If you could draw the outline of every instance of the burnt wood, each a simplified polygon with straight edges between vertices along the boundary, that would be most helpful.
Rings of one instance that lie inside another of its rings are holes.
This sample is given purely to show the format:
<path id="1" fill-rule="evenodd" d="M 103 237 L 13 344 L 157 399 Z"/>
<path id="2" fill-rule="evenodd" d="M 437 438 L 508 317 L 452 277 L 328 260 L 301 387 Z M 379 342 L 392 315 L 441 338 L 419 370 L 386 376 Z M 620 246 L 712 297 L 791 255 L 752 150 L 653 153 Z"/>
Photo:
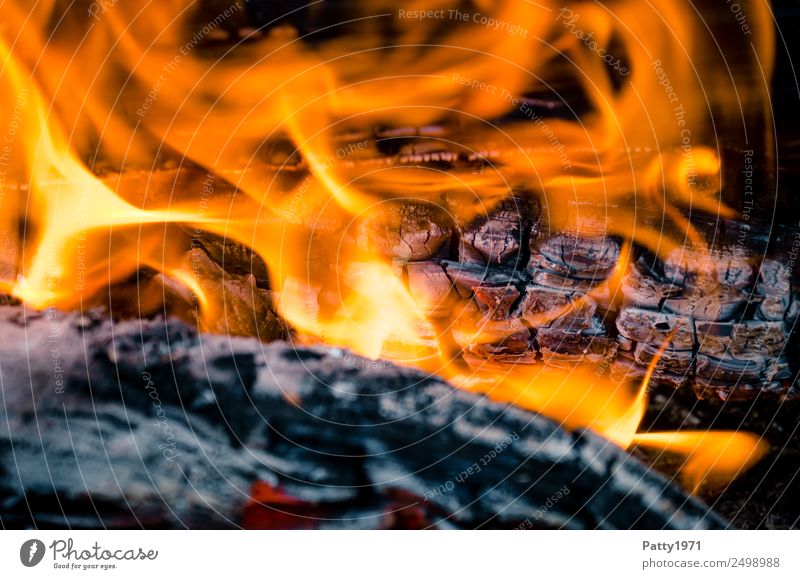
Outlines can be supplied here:
<path id="1" fill-rule="evenodd" d="M 26 312 L 21 306 L 0 307 L 0 380 L 4 411 L 0 416 L 0 518 L 4 527 L 208 527 L 267 526 L 340 528 L 411 527 L 721 528 L 727 523 L 633 457 L 591 432 L 569 433 L 544 417 L 464 392 L 419 371 L 356 357 L 344 350 L 200 334 L 182 322 L 161 320 L 113 322 L 100 313 Z"/>
<path id="2" fill-rule="evenodd" d="M 434 255 L 405 267 L 409 287 L 426 312 L 444 327 L 460 328 L 452 333 L 468 364 L 575 362 L 610 365 L 615 377 L 640 380 L 662 346 L 667 348 L 661 355 L 652 380 L 692 388 L 698 396 L 751 397 L 757 394 L 797 397 L 796 377 L 800 367 L 795 330 L 800 312 L 796 273 L 787 264 L 781 247 L 800 234 L 790 227 L 772 232 L 730 221 L 694 219 L 694 225 L 708 241 L 708 250 L 700 253 L 688 248 L 679 249 L 662 259 L 634 246 L 632 262 L 621 269 L 620 292 L 609 278 L 619 265 L 622 241 L 611 236 L 559 233 L 545 234 L 535 197 L 527 200 L 514 193 L 489 213 L 458 227 L 458 252 L 447 259 Z M 739 243 L 745 233 L 746 244 Z"/>
<path id="3" fill-rule="evenodd" d="M 453 340 L 471 365 L 547 362 L 589 362 L 611 367 L 618 376 L 638 380 L 667 336 L 673 336 L 653 379 L 693 389 L 698 396 L 751 397 L 759 393 L 797 397 L 796 380 L 800 366 L 796 328 L 800 306 L 797 268 L 792 266 L 800 233 L 800 228 L 693 216 L 692 223 L 709 244 L 710 252 L 702 256 L 687 248 L 661 260 L 634 246 L 634 263 L 623 272 L 620 293 L 605 283 L 618 266 L 622 241 L 612 236 L 551 232 L 536 193 L 515 191 L 487 213 L 467 222 L 455 222 L 451 216 L 460 214 L 458 199 L 442 199 L 439 204 L 394 200 L 382 203 L 356 223 L 352 242 L 386 260 L 408 285 L 421 310 L 445 328 L 457 328 L 444 340 Z M 269 282 L 265 263 L 241 244 L 204 234 L 197 243 L 225 272 L 227 281 L 253 276 L 261 296 L 268 296 Z M 269 319 L 260 323 L 257 312 L 230 308 L 231 319 L 248 321 L 209 330 L 272 339 L 280 336 L 269 302 L 261 304 Z M 146 195 L 158 200 L 162 188 L 168 191 L 193 180 L 190 170 L 160 172 L 158 186 L 149 188 Z M 117 178 L 126 190 L 141 186 L 135 175 Z M 659 228 L 662 215 L 640 211 L 647 223 Z M 220 179 L 219 194 L 235 196 L 235 187 Z M 471 319 L 450 320 L 455 311 Z M 314 227 L 314 233 L 323 239 L 327 232 Z M 402 162 L 399 155 L 382 161 Z M 247 309 L 247 300 L 238 300 L 239 306 Z"/>

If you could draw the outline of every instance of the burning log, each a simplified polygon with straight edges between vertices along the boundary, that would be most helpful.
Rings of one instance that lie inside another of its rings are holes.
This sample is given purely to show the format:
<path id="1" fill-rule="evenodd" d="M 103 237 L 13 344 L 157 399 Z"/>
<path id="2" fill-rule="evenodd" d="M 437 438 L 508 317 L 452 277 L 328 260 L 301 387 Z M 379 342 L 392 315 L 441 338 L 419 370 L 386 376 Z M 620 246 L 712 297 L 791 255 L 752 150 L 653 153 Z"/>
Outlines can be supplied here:
<path id="1" fill-rule="evenodd" d="M 790 272 L 779 262 L 766 258 L 760 265 L 740 256 L 715 252 L 705 256 L 691 256 L 699 263 L 715 264 L 714 270 L 699 271 L 675 260 L 666 260 L 661 275 L 636 263 L 622 285 L 627 289 L 617 324 L 620 334 L 625 340 L 625 346 L 616 367 L 618 371 L 643 373 L 642 368 L 652 361 L 654 346 L 667 345 L 666 355 L 656 367 L 655 378 L 678 385 L 690 383 L 699 397 L 715 394 L 722 398 L 751 396 L 756 393 L 785 394 L 793 372 L 788 363 L 791 330 L 797 319 L 798 300 L 791 287 Z"/>
<path id="2" fill-rule="evenodd" d="M 380 202 L 357 221 L 352 237 L 342 240 L 389 261 L 407 286 L 421 312 L 448 330 L 442 340 L 455 343 L 469 366 L 544 362 L 557 365 L 587 363 L 611 367 L 614 376 L 641 379 L 650 363 L 658 357 L 652 380 L 693 388 L 698 396 L 747 397 L 757 394 L 794 395 L 791 330 L 800 310 L 800 303 L 788 269 L 777 260 L 749 255 L 736 243 L 738 227 L 728 221 L 697 223 L 701 230 L 727 229 L 727 234 L 706 253 L 678 252 L 662 261 L 642 252 L 629 264 L 622 263 L 622 242 L 614 236 L 560 233 L 546 234 L 539 201 L 530 193 L 516 192 L 482 217 L 458 223 L 458 200 L 444 200 L 439 204 L 397 199 Z M 228 278 L 253 274 L 260 289 L 269 287 L 265 263 L 244 245 L 206 233 L 198 241 L 213 260 L 231 274 Z M 249 323 L 207 330 L 272 339 L 279 336 Z M 187 181 L 195 183 L 201 179 L 175 175 L 147 193 L 157 200 Z M 257 319 L 259 313 L 238 312 L 234 306 L 233 317 Z M 619 270 L 619 292 L 612 288 L 610 278 Z M 235 187 L 220 188 L 224 195 L 235 196 Z M 321 263 L 312 267 L 320 271 L 331 264 Z M 325 309 L 320 304 L 310 304 L 309 310 Z M 331 248 L 340 245 L 333 237 Z"/>
<path id="3" fill-rule="evenodd" d="M 422 261 L 430 258 L 442 250 L 447 251 L 446 247 L 452 235 L 452 228 L 446 215 L 439 209 L 429 204 L 390 201 L 380 205 L 361 223 L 358 241 L 378 254 L 408 261 Z"/>
<path id="4" fill-rule="evenodd" d="M 460 234 L 459 259 L 463 262 L 485 264 L 504 264 L 515 268 L 524 258 L 525 253 L 524 249 L 528 239 L 532 220 L 535 216 L 531 215 L 532 209 L 528 200 L 524 197 L 510 196 L 490 213 L 462 227 Z"/>
<path id="5" fill-rule="evenodd" d="M 405 269 L 411 291 L 424 311 L 455 328 L 452 335 L 472 367 L 489 363 L 582 362 L 612 365 L 615 375 L 642 378 L 649 364 L 658 358 L 653 379 L 678 386 L 691 385 L 699 397 L 713 393 L 723 398 L 761 394 L 794 395 L 790 385 L 795 368 L 790 367 L 791 330 L 797 318 L 800 305 L 787 268 L 774 259 L 757 260 L 729 247 L 713 248 L 707 254 L 679 255 L 658 264 L 659 270 L 645 264 L 644 256 L 628 267 L 621 264 L 620 242 L 613 237 L 560 234 L 544 236 L 533 205 L 513 196 L 486 217 L 459 228 L 458 259 L 436 259 L 408 264 Z M 622 266 L 621 302 L 610 294 L 609 277 Z M 703 264 L 713 265 L 713 271 L 702 272 Z M 402 262 L 402 254 L 392 256 Z"/>
<path id="6" fill-rule="evenodd" d="M 202 247 L 197 247 L 184 254 L 185 269 L 193 272 L 196 284 L 202 294 L 221 296 L 222 309 L 218 311 L 211 309 L 209 305 L 196 304 L 200 297 L 193 295 L 187 295 L 186 287 L 162 274 L 155 275 L 154 282 L 163 286 L 164 290 L 182 298 L 185 306 L 183 319 L 190 322 L 199 321 L 202 330 L 223 335 L 240 336 L 256 336 L 261 340 L 267 342 L 286 337 L 287 333 L 285 325 L 274 311 L 272 292 L 258 285 L 256 275 L 249 273 L 230 273 L 221 268 Z M 178 307 L 174 307 L 169 310 L 176 313 L 182 310 Z"/>
<path id="7" fill-rule="evenodd" d="M 391 199 L 375 206 L 357 222 L 352 238 L 343 240 L 392 262 L 423 314 L 445 327 L 469 365 L 547 362 L 557 364 L 589 363 L 610 366 L 616 376 L 640 379 L 654 358 L 659 357 L 652 379 L 678 386 L 692 387 L 699 396 L 751 396 L 757 393 L 782 395 L 795 393 L 789 386 L 796 368 L 791 365 L 791 329 L 800 308 L 787 268 L 774 259 L 749 256 L 728 239 L 735 235 L 735 226 L 724 223 L 733 233 L 706 254 L 678 254 L 661 262 L 643 253 L 630 265 L 621 264 L 621 240 L 607 235 L 545 234 L 538 201 L 529 194 L 515 193 L 482 218 L 458 224 L 450 216 L 459 214 L 452 201 L 436 204 Z M 209 279 L 225 278 L 227 287 L 253 274 L 260 299 L 227 300 L 227 314 L 237 323 L 205 326 L 208 331 L 258 336 L 267 341 L 281 336 L 268 303 L 268 276 L 264 262 L 243 244 L 209 234 L 201 234 L 195 251 L 205 251 L 217 267 L 204 260 L 204 273 L 223 266 L 225 272 L 200 276 Z M 147 193 L 156 199 L 185 182 L 200 180 L 176 174 Z M 620 268 L 619 292 L 612 291 L 609 279 Z M 713 264 L 713 271 L 703 272 L 695 264 Z M 222 194 L 235 195 L 235 189 L 229 186 Z M 209 295 L 227 295 L 210 288 Z M 262 303 L 255 311 L 247 305 Z M 311 303 L 310 310 L 325 308 Z"/>
<path id="8" fill-rule="evenodd" d="M 438 379 L 413 370 L 359 358 L 341 349 L 309 347 L 199 334 L 179 321 L 133 321 L 114 323 L 99 314 L 28 313 L 18 306 L 0 309 L 0 356 L 5 410 L 0 431 L 0 500 L 3 526 L 90 527 L 208 527 L 250 525 L 264 526 L 371 527 L 384 526 L 630 528 L 720 528 L 725 522 L 611 443 L 587 431 L 569 433 L 544 417 L 455 389 Z"/>

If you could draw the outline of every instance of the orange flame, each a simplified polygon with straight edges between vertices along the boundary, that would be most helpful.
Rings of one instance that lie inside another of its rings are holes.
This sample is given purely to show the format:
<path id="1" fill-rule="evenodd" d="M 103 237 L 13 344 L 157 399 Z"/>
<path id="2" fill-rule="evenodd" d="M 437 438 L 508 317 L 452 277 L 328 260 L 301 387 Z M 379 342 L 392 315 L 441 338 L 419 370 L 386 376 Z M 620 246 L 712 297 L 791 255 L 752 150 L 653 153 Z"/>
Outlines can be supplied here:
<path id="1" fill-rule="evenodd" d="M 207 322 L 221 312 L 220 299 L 191 274 L 182 256 L 192 242 L 185 229 L 207 231 L 248 246 L 266 262 L 279 311 L 305 340 L 331 342 L 372 358 L 389 355 L 438 373 L 454 383 L 544 413 L 572 428 L 593 428 L 618 445 L 655 445 L 690 456 L 685 469 L 695 489 L 705 477 L 732 477 L 764 453 L 764 443 L 744 433 L 637 433 L 646 405 L 648 378 L 634 390 L 585 367 L 560 370 L 519 365 L 467 372 L 425 312 L 443 306 L 475 337 L 487 331 L 466 308 L 441 295 L 432 304 L 411 293 L 384 256 L 353 243 L 352 225 L 387 199 L 408 199 L 440 206 L 461 222 L 489 211 L 511 191 L 532 191 L 542 199 L 551 230 L 602 231 L 666 254 L 687 239 L 702 250 L 703 241 L 682 215 L 689 210 L 729 216 L 720 199 L 720 162 L 709 116 L 712 107 L 722 119 L 762 114 L 768 105 L 766 89 L 749 87 L 735 68 L 772 63 L 772 34 L 765 2 L 743 1 L 753 19 L 754 54 L 725 75 L 705 62 L 715 45 L 689 0 L 578 2 L 563 8 L 555 2 L 476 2 L 479 12 L 464 13 L 456 0 L 377 1 L 356 9 L 360 32 L 311 46 L 286 24 L 221 49 L 210 40 L 227 34 L 225 24 L 243 16 L 239 1 L 205 20 L 190 1 L 74 3 L 6 1 L 6 26 L 0 29 L 0 98 L 3 127 L 15 127 L 4 156 L 0 209 L 25 223 L 13 275 L 0 274 L 0 287 L 35 307 L 78 308 L 101 302 L 101 290 L 147 266 L 190 288 Z M 444 170 L 358 161 L 382 156 L 373 139 L 343 148 L 341 135 L 377 125 L 392 127 L 451 126 L 457 136 L 431 136 L 446 148 L 491 162 L 481 172 L 468 167 Z M 178 187 L 158 196 L 158 182 L 134 191 L 97 175 L 102 171 L 150 170 L 175 161 L 203 167 L 218 185 Z M 570 86 L 582 89 L 587 109 L 576 118 L 541 118 L 522 95 L 556 92 Z M 303 159 L 299 166 L 269 147 L 283 140 Z M 628 258 L 626 252 L 604 290 L 616 294 Z M 640 207 L 656 210 L 671 227 L 643 218 Z M 396 36 L 389 47 L 382 43 L 387 17 Z M 4 245 L 15 233 L 0 219 Z M 405 17 L 422 9 L 444 17 Z M 520 119 L 498 125 L 489 121 L 504 115 Z"/>

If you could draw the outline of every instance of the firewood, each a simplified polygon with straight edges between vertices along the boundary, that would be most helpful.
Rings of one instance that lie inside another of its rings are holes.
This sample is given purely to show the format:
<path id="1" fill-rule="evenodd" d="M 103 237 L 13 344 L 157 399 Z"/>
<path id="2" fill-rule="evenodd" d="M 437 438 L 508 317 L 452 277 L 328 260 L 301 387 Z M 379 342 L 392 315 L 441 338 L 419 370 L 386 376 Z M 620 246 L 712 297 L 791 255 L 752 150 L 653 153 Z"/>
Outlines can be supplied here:
<path id="1" fill-rule="evenodd" d="M 112 321 L 100 314 L 27 313 L 22 307 L 0 308 L 0 356 L 5 411 L 0 416 L 0 516 L 3 527 L 232 527 L 244 524 L 356 528 L 406 524 L 388 512 L 401 503 L 403 512 L 420 514 L 414 525 L 443 527 L 720 528 L 726 523 L 632 456 L 588 431 L 569 433 L 544 417 L 453 388 L 439 379 L 408 368 L 362 359 L 342 350 L 201 334 L 179 321 Z"/>
<path id="2" fill-rule="evenodd" d="M 430 204 L 390 201 L 376 206 L 359 225 L 359 242 L 379 255 L 409 261 L 422 261 L 430 258 L 445 246 L 445 250 L 452 234 L 452 227 L 445 213 L 440 209 Z"/>
<path id="3" fill-rule="evenodd" d="M 533 208 L 529 199 L 523 196 L 511 196 L 491 212 L 484 217 L 480 217 L 462 229 L 460 233 L 459 260 L 468 263 L 508 264 L 514 267 L 521 261 L 526 253 L 525 247 L 529 238 Z"/>
<path id="4" fill-rule="evenodd" d="M 470 364 L 546 361 L 611 364 L 615 375 L 638 380 L 656 355 L 664 358 L 656 369 L 654 380 L 692 386 L 699 395 L 744 396 L 760 392 L 795 396 L 792 379 L 800 369 L 792 330 L 800 312 L 794 273 L 776 258 L 765 257 L 769 235 L 753 224 L 746 230 L 729 220 L 693 218 L 694 226 L 714 241 L 706 253 L 680 249 L 661 260 L 635 248 L 633 262 L 622 275 L 621 296 L 613 297 L 605 282 L 620 264 L 621 240 L 601 233 L 547 232 L 539 200 L 529 192 L 515 191 L 503 202 L 471 220 L 454 223 L 449 216 L 464 213 L 433 204 L 397 199 L 378 204 L 359 221 L 353 241 L 386 261 L 403 277 L 422 311 L 446 327 L 458 327 L 454 334 L 441 339 L 455 341 Z M 255 274 L 258 287 L 268 288 L 266 266 L 245 247 L 205 234 L 198 240 L 213 260 L 235 275 Z M 384 130 L 372 136 L 380 141 L 405 140 L 406 144 L 425 139 L 420 130 Z M 201 176 L 185 176 L 185 171 L 155 181 L 167 194 L 185 182 L 197 182 Z M 375 161 L 400 164 L 399 149 Z M 739 245 L 741 229 L 748 234 L 750 250 Z M 221 181 L 217 190 L 234 196 L 235 189 Z M 455 312 L 464 312 L 461 320 L 448 319 Z M 481 336 L 478 343 L 469 343 L 469 336 Z M 459 156 L 455 163 L 470 163 Z M 648 218 L 658 225 L 657 214 Z"/>
<path id="5" fill-rule="evenodd" d="M 704 253 L 678 250 L 660 261 L 643 252 L 623 271 L 620 300 L 615 299 L 605 282 L 619 266 L 621 241 L 609 236 L 556 233 L 543 236 L 536 202 L 523 201 L 516 192 L 485 217 L 478 217 L 473 224 L 460 224 L 458 261 L 431 259 L 424 267 L 429 271 L 445 271 L 457 298 L 476 307 L 449 308 L 460 313 L 461 319 L 443 323 L 458 328 L 453 335 L 470 365 L 525 362 L 611 364 L 615 377 L 641 380 L 651 362 L 657 361 L 652 380 L 693 387 L 698 396 L 751 396 L 757 393 L 796 396 L 791 380 L 798 370 L 791 330 L 800 312 L 800 302 L 789 270 L 777 260 L 746 253 L 730 243 L 736 226 L 726 221 L 727 233 Z M 414 295 L 424 290 L 416 285 Z"/>

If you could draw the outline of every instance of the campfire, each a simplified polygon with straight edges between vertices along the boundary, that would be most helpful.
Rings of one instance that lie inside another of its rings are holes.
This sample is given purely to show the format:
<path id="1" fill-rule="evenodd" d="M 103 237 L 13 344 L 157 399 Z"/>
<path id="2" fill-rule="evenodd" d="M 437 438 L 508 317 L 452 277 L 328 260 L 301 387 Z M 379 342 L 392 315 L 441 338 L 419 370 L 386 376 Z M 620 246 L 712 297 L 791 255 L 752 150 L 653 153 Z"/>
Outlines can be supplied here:
<path id="1" fill-rule="evenodd" d="M 555 3 L 457 1 L 272 3 L 266 1 L 10 2 L 0 34 L 2 126 L 6 131 L 0 173 L 0 291 L 5 297 L 0 346 L 8 445 L 15 449 L 35 435 L 37 414 L 53 420 L 44 459 L 71 473 L 74 452 L 101 474 L 86 488 L 70 473 L 56 483 L 39 475 L 0 486 L 10 501 L 8 524 L 156 526 L 325 526 L 320 521 L 357 521 L 360 526 L 723 526 L 724 521 L 689 494 L 716 497 L 769 453 L 762 428 L 713 419 L 658 422 L 676 403 L 709 408 L 756 404 L 792 405 L 797 364 L 792 335 L 800 308 L 791 269 L 774 249 L 793 233 L 770 225 L 754 198 L 770 185 L 756 170 L 776 162 L 770 92 L 775 40 L 769 5 L 754 1 L 737 14 L 676 0 Z M 128 509 L 125 501 L 139 484 L 150 488 Z M 67 428 L 79 445 L 72 451 L 57 439 Z M 32 473 L 43 457 L 20 451 Z M 657 507 L 646 492 L 657 492 L 666 503 Z M 105 448 L 108 465 L 91 457 Z"/>

